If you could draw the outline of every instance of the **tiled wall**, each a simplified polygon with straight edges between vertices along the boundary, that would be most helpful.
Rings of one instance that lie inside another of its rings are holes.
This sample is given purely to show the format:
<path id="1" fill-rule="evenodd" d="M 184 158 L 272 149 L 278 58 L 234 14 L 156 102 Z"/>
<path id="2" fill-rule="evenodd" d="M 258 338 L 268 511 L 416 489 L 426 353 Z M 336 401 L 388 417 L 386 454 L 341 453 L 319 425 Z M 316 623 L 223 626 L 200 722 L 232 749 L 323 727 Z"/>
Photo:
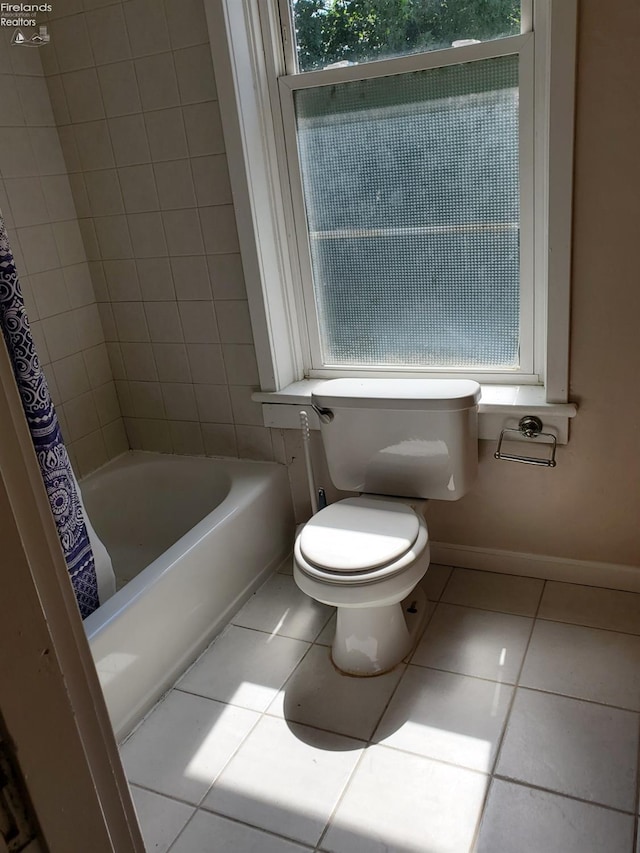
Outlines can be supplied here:
<path id="1" fill-rule="evenodd" d="M 131 447 L 169 452 L 222 455 L 284 460 L 282 435 L 263 428 L 260 408 L 249 399 L 258 379 L 204 9 L 200 0 L 57 0 L 50 25 L 51 43 L 42 52 L 53 109 L 61 140 L 119 398 Z"/>
<path id="2" fill-rule="evenodd" d="M 42 68 L 40 50 L 10 45 L 11 30 L 0 29 L 0 207 L 6 220 L 37 348 L 54 400 L 69 453 L 78 474 L 82 476 L 128 448 L 90 274 Z"/>

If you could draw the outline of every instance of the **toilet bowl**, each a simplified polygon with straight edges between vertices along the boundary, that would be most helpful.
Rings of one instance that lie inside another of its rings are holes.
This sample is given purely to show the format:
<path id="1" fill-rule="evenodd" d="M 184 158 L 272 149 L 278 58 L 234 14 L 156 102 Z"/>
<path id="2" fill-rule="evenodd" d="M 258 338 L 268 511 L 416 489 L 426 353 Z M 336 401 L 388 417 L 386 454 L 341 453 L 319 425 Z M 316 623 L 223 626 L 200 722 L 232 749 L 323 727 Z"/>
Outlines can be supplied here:
<path id="1" fill-rule="evenodd" d="M 325 382 L 312 391 L 312 405 L 319 417 L 321 434 L 331 480 L 338 489 L 359 493 L 359 497 L 342 499 L 316 513 L 297 534 L 294 550 L 294 579 L 300 589 L 318 601 L 337 607 L 337 625 L 332 647 L 332 660 L 338 669 L 349 675 L 374 676 L 392 669 L 412 650 L 426 621 L 427 600 L 419 585 L 429 566 L 429 536 L 422 512 L 425 500 L 458 500 L 469 490 L 477 474 L 477 411 L 481 387 L 471 380 L 375 379 L 338 379 Z"/>
<path id="2" fill-rule="evenodd" d="M 411 651 L 426 617 L 426 596 L 420 591 L 412 593 L 429 568 L 428 528 L 415 503 L 364 495 L 357 498 L 346 498 L 318 512 L 299 532 L 294 546 L 294 578 L 300 589 L 318 601 L 338 608 L 336 629 L 331 655 L 337 668 L 348 674 L 364 676 L 381 674 L 391 669 Z"/>

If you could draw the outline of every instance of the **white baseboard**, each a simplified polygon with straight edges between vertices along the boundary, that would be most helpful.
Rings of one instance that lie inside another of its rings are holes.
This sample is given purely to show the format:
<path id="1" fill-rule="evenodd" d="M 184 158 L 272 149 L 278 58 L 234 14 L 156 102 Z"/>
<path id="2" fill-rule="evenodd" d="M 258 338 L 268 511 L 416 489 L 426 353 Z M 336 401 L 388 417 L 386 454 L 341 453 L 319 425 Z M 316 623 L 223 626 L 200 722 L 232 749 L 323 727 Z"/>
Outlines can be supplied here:
<path id="1" fill-rule="evenodd" d="M 578 560 L 542 555 L 431 542 L 431 562 L 448 566 L 452 566 L 587 585 L 634 592 L 640 592 L 640 566 Z"/>

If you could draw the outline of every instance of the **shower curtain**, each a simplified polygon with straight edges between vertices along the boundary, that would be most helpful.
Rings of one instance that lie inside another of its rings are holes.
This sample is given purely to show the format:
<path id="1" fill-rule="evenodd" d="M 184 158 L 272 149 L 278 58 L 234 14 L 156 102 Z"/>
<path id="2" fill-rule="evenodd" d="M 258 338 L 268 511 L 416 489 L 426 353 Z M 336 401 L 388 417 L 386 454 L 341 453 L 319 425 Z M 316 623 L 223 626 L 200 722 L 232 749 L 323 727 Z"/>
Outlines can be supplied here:
<path id="1" fill-rule="evenodd" d="M 98 607 L 98 588 L 93 554 L 83 516 L 80 498 L 74 484 L 71 466 L 47 385 L 32 338 L 4 221 L 0 211 L 0 325 L 6 344 L 58 533 L 81 615 L 83 620 Z"/>

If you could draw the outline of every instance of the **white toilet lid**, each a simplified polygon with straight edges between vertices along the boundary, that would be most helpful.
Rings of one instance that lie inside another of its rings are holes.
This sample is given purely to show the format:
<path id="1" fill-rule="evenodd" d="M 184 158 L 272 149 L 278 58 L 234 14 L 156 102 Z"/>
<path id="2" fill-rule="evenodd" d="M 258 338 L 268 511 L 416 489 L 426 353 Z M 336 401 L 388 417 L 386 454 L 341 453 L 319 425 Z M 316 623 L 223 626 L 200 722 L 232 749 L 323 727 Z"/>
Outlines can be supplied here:
<path id="1" fill-rule="evenodd" d="M 311 518 L 300 535 L 299 545 L 302 556 L 311 564 L 336 572 L 359 572 L 386 565 L 402 557 L 416 541 L 420 527 L 418 517 L 410 507 L 404 504 L 362 497 L 344 499 L 325 508 Z"/>

